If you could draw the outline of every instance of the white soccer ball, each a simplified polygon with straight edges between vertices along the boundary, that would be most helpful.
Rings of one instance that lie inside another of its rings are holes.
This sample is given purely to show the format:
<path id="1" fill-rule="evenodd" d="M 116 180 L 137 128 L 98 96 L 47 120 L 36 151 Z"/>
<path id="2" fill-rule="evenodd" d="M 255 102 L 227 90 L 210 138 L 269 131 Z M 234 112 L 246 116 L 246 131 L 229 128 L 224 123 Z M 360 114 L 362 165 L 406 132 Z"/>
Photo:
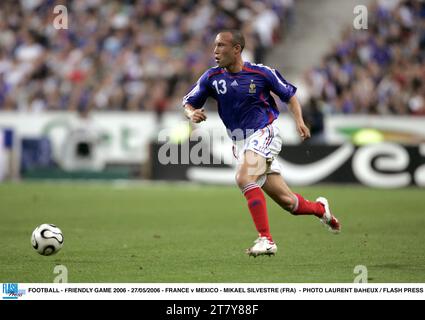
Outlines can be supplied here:
<path id="1" fill-rule="evenodd" d="M 61 249 L 63 245 L 64 238 L 61 230 L 56 226 L 52 224 L 42 224 L 33 231 L 31 239 L 31 243 L 33 247 L 39 254 L 47 256 L 57 253 Z"/>

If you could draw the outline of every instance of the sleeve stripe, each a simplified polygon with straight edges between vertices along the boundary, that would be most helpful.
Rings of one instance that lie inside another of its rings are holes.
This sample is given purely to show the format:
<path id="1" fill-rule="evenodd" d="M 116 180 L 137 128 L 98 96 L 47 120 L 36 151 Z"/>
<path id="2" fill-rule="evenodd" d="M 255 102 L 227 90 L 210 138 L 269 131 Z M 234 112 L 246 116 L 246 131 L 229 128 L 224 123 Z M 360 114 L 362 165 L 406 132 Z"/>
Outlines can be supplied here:
<path id="1" fill-rule="evenodd" d="M 286 88 L 288 87 L 288 84 L 286 84 L 280 79 L 276 73 L 276 69 L 271 68 L 268 66 L 261 64 L 254 64 L 252 65 L 256 65 L 256 66 L 264 68 L 270 71 L 275 77 L 278 81 L 280 85 L 281 85 Z"/>
<path id="2" fill-rule="evenodd" d="M 275 69 L 270 68 L 266 66 L 265 66 L 267 69 L 271 71 L 271 72 L 275 77 L 278 81 L 279 84 L 286 88 L 288 87 L 288 84 L 286 84 L 277 76 L 276 71 Z"/>
<path id="3" fill-rule="evenodd" d="M 193 96 L 200 90 L 199 81 L 198 81 L 195 87 L 185 96 L 184 95 L 183 101 L 183 105 L 184 105 L 188 102 L 189 98 Z"/>

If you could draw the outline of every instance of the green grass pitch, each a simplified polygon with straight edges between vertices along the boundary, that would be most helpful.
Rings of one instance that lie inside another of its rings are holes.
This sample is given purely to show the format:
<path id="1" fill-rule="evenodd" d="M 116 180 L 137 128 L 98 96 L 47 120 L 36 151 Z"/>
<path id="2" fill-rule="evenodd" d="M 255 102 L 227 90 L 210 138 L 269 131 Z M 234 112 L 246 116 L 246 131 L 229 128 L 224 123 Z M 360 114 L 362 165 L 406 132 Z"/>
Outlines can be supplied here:
<path id="1" fill-rule="evenodd" d="M 278 254 L 273 257 L 250 258 L 243 252 L 257 236 L 244 199 L 236 187 L 225 187 L 172 184 L 137 185 L 70 183 L 21 183 L 0 185 L 0 282 L 52 282 L 57 275 L 52 272 L 56 265 L 65 265 L 68 269 L 68 282 L 197 283 L 329 283 L 352 282 L 356 276 L 353 271 L 356 265 L 366 265 L 370 283 L 409 282 L 425 282 L 425 193 L 420 189 L 380 190 L 350 186 L 319 186 L 293 189 L 311 200 L 321 195 L 328 197 L 333 211 L 342 223 L 342 234 L 332 235 L 313 217 L 295 217 L 285 212 L 268 198 L 269 216 L 272 233 L 278 245 Z M 58 225 L 64 233 L 64 247 L 57 255 L 46 257 L 37 254 L 30 244 L 30 237 L 34 228 L 41 223 L 52 223 Z"/>

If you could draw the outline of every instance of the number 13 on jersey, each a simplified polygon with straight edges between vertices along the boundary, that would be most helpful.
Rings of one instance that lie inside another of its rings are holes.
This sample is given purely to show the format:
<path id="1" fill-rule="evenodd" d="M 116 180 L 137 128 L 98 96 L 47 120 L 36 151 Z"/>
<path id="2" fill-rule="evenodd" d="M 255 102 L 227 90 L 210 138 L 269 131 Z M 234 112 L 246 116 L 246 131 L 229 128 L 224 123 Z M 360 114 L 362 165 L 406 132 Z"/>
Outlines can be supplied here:
<path id="1" fill-rule="evenodd" d="M 213 81 L 212 85 L 213 84 L 217 92 L 217 94 L 225 94 L 227 91 L 226 81 L 222 79 L 223 80 L 216 81 L 218 80 Z"/>

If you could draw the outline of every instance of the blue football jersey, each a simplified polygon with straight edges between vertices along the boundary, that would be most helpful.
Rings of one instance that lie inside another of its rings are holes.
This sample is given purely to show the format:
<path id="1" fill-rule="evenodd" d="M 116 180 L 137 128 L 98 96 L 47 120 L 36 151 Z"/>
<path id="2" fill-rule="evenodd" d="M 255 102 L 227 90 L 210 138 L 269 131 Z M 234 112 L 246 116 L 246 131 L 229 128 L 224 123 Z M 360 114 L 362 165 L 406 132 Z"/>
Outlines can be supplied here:
<path id="1" fill-rule="evenodd" d="M 203 106 L 208 97 L 212 97 L 217 101 L 219 115 L 229 132 L 233 132 L 239 129 L 245 133 L 244 137 L 255 131 L 263 128 L 274 121 L 279 116 L 279 111 L 273 98 L 270 93 L 274 92 L 283 102 L 288 103 L 290 99 L 295 93 L 297 88 L 286 81 L 278 71 L 263 65 L 245 62 L 242 71 L 235 73 L 227 72 L 224 68 L 216 67 L 208 69 L 200 78 L 183 100 L 183 106 L 188 104 L 198 109 Z"/>

